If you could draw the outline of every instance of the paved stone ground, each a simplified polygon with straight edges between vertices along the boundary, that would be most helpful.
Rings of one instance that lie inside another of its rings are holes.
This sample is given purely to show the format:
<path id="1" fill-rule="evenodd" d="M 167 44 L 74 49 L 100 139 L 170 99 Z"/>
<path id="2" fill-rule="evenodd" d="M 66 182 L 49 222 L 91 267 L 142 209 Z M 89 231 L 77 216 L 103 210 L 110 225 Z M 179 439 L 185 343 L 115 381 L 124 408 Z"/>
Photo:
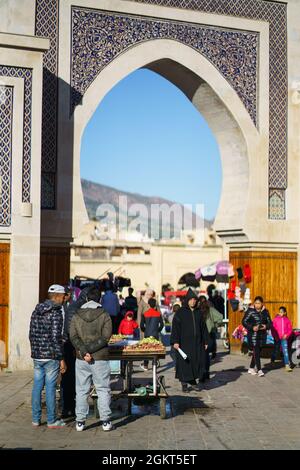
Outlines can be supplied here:
<path id="1" fill-rule="evenodd" d="M 202 391 L 183 395 L 178 382 L 174 378 L 174 370 L 169 355 L 160 370 L 165 376 L 170 396 L 168 408 L 168 419 L 160 420 L 158 406 L 142 407 L 134 407 L 132 417 L 126 417 L 126 407 L 124 402 L 114 402 L 114 422 L 116 429 L 110 433 L 104 433 L 92 413 L 88 423 L 88 429 L 82 433 L 76 432 L 74 423 L 70 423 L 64 430 L 49 430 L 45 424 L 37 429 L 32 429 L 30 400 L 32 381 L 32 372 L 0 373 L 0 448 L 45 449 L 73 449 L 134 450 L 138 449 L 151 450 L 250 449 L 300 449 L 300 369 L 296 368 L 292 373 L 288 373 L 278 366 L 274 370 L 266 367 L 266 375 L 263 379 L 246 373 L 250 358 L 219 353 L 217 359 L 212 367 L 212 379 L 204 386 Z M 152 373 L 139 372 L 137 367 L 135 377 L 140 381 Z M 266 365 L 270 360 L 264 360 Z"/>

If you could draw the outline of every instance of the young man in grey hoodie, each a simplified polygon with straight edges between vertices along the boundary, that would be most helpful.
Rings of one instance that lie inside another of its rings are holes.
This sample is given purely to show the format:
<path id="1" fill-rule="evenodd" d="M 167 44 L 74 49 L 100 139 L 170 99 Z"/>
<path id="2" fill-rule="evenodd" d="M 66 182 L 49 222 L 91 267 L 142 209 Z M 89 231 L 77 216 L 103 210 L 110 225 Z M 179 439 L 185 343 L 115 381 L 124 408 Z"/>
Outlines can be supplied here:
<path id="1" fill-rule="evenodd" d="M 102 421 L 102 427 L 104 431 L 111 431 L 113 427 L 110 420 L 111 416 L 111 411 L 110 406 L 111 400 L 110 377 L 110 365 L 107 359 L 108 347 L 108 342 L 112 334 L 112 322 L 109 314 L 100 306 L 100 291 L 93 287 L 87 292 L 87 302 L 79 308 L 71 320 L 70 331 L 70 339 L 76 351 L 76 427 L 77 431 L 83 431 L 85 428 L 85 422 L 89 412 L 88 399 L 92 382 L 95 386 L 98 397 L 98 406 L 100 417 Z"/>

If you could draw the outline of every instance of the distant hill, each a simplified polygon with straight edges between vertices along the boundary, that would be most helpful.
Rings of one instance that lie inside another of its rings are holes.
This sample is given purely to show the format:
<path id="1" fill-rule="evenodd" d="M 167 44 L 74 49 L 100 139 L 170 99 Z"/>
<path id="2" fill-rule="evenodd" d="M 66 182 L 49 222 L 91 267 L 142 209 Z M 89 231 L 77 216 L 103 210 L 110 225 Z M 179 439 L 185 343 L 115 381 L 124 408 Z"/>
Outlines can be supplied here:
<path id="1" fill-rule="evenodd" d="M 88 214 L 90 220 L 96 220 L 96 213 L 97 209 L 100 204 L 110 204 L 114 206 L 118 215 L 119 212 L 119 196 L 127 196 L 128 207 L 134 204 L 142 204 L 147 207 L 149 215 L 151 213 L 150 209 L 152 204 L 166 204 L 170 207 L 176 202 L 167 200 L 157 196 L 150 197 L 135 193 L 131 193 L 123 191 L 101 184 L 82 179 L 81 181 L 82 185 L 84 199 Z M 173 220 L 171 223 L 171 229 L 176 232 L 181 230 L 181 226 L 177 221 Z M 195 227 L 198 216 L 190 211 L 188 214 L 188 219 L 193 221 L 193 226 Z M 205 226 L 208 227 L 212 226 L 212 221 L 205 221 Z M 162 224 L 160 221 L 160 230 L 164 229 Z M 183 205 L 179 205 L 183 208 Z"/>

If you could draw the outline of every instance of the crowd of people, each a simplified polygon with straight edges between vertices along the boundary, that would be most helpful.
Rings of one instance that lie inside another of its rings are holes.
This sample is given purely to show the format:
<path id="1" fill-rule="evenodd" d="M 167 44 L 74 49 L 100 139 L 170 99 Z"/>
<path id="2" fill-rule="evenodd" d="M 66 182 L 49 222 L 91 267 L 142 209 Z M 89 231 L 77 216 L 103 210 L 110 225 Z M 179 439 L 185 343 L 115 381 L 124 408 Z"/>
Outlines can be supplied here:
<path id="1" fill-rule="evenodd" d="M 41 425 L 42 411 L 42 390 L 46 387 L 47 425 L 51 430 L 65 426 L 68 418 L 76 418 L 76 428 L 79 432 L 85 429 L 89 410 L 88 399 L 92 385 L 95 387 L 98 398 L 98 407 L 103 430 L 107 432 L 112 430 L 111 409 L 110 368 L 108 349 L 108 342 L 113 334 L 120 334 L 130 338 L 153 337 L 158 339 L 164 327 L 164 321 L 153 289 L 148 289 L 137 297 L 133 296 L 134 290 L 130 287 L 126 298 L 117 295 L 111 278 L 102 283 L 103 293 L 96 284 L 80 290 L 55 284 L 49 287 L 47 300 L 37 305 L 31 317 L 29 336 L 34 367 L 34 378 L 32 394 L 32 424 L 36 427 Z M 182 303 L 178 299 L 172 307 L 171 351 L 171 355 L 175 363 L 176 378 L 180 381 L 183 393 L 187 393 L 192 389 L 201 391 L 201 384 L 210 378 L 210 362 L 216 356 L 217 330 L 223 323 L 224 300 L 210 287 L 207 292 L 197 292 L 190 288 Z M 242 322 L 247 331 L 249 348 L 253 353 L 248 373 L 264 377 L 260 359 L 262 347 L 266 344 L 267 331 L 271 330 L 275 340 L 275 345 L 272 359 L 273 363 L 281 346 L 286 370 L 291 371 L 289 360 L 289 340 L 293 330 L 285 308 L 281 308 L 276 318 L 272 321 L 261 297 L 257 297 L 245 314 Z M 56 389 L 59 376 L 61 376 L 61 390 L 62 412 L 61 417 L 57 417 Z M 146 361 L 140 365 L 144 371 L 148 370 L 150 364 Z"/>

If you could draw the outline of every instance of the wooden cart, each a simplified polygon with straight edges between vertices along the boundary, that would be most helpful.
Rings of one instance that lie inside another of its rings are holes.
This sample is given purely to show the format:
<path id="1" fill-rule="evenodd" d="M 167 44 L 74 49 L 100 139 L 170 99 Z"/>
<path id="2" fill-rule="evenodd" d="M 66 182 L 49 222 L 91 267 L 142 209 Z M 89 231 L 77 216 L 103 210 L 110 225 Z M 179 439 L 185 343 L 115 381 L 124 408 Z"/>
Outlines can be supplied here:
<path id="1" fill-rule="evenodd" d="M 158 360 L 165 358 L 166 353 L 158 352 L 151 352 L 147 351 L 143 352 L 136 352 L 132 353 L 120 351 L 110 351 L 107 360 L 125 361 L 125 372 L 123 378 L 123 390 L 117 393 L 113 393 L 112 398 L 114 400 L 126 397 L 128 401 L 128 415 L 131 415 L 132 411 L 132 401 L 140 396 L 139 394 L 134 392 L 133 373 L 133 363 L 138 362 L 140 363 L 146 360 L 153 363 L 152 385 L 153 383 L 153 393 L 149 393 L 145 398 L 150 397 L 159 399 L 160 403 L 160 417 L 165 420 L 167 416 L 166 405 L 168 396 L 165 385 L 165 380 L 164 376 L 158 376 L 157 369 Z M 97 406 L 97 395 L 93 392 L 92 397 L 94 401 L 94 406 L 96 417 L 99 417 Z"/>

